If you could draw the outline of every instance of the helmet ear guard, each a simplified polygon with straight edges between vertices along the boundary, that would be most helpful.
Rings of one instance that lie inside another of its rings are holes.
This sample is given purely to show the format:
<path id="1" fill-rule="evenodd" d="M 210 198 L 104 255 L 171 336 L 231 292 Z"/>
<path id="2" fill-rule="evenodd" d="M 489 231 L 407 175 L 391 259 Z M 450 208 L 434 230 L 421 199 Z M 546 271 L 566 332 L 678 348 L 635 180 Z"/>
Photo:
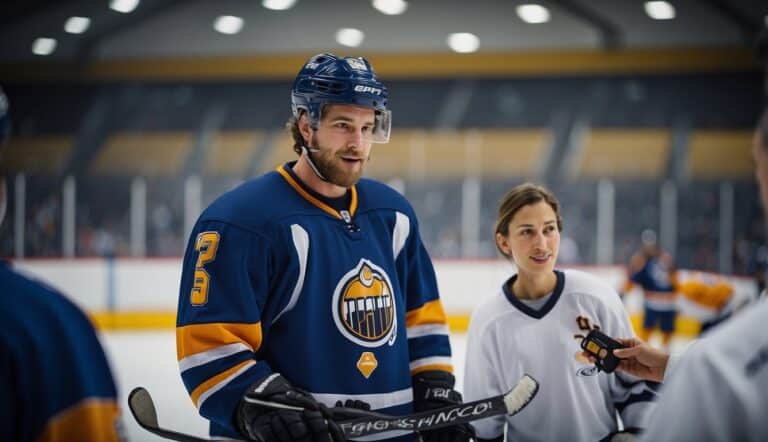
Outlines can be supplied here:
<path id="1" fill-rule="evenodd" d="M 316 130 L 322 117 L 323 107 L 330 104 L 345 104 L 371 108 L 375 110 L 375 125 L 373 129 L 371 141 L 377 143 L 388 143 L 391 127 L 391 112 L 386 108 L 388 97 L 388 90 L 377 78 L 368 61 L 361 57 L 349 57 L 341 58 L 329 53 L 323 53 L 312 57 L 299 72 L 292 87 L 292 113 L 297 120 L 301 117 L 301 110 L 306 110 L 311 126 Z"/>

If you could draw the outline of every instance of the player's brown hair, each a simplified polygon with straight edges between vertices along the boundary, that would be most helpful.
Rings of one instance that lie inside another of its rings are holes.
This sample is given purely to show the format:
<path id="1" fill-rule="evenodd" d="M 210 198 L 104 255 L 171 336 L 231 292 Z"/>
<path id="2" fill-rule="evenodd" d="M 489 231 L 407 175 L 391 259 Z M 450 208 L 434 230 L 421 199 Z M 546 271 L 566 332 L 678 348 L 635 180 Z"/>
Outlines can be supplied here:
<path id="1" fill-rule="evenodd" d="M 524 183 L 513 188 L 502 198 L 498 208 L 497 218 L 495 224 L 494 242 L 502 255 L 509 257 L 499 247 L 495 239 L 497 233 L 507 237 L 509 230 L 509 225 L 516 212 L 525 206 L 535 204 L 541 201 L 545 201 L 555 212 L 558 231 L 562 231 L 562 220 L 560 212 L 560 205 L 554 194 L 548 188 L 530 183 Z"/>
<path id="2" fill-rule="evenodd" d="M 301 133 L 298 126 L 298 120 L 295 116 L 291 116 L 286 123 L 285 127 L 291 134 L 294 142 L 293 149 L 296 154 L 300 156 L 302 152 L 302 146 L 305 142 Z"/>

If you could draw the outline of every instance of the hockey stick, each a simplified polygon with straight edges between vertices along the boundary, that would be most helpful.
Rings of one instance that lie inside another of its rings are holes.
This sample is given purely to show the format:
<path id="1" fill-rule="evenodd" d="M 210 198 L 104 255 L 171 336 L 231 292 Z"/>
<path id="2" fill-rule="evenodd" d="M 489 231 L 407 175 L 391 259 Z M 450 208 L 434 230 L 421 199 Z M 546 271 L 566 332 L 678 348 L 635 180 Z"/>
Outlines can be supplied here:
<path id="1" fill-rule="evenodd" d="M 531 377 L 525 374 L 515 387 L 505 394 L 481 400 L 416 413 L 405 416 L 395 416 L 349 408 L 332 408 L 331 411 L 347 416 L 356 415 L 361 417 L 338 423 L 347 438 L 354 438 L 395 430 L 412 432 L 436 429 L 467 423 L 475 420 L 503 414 L 513 415 L 521 411 L 537 395 L 539 384 Z M 129 406 L 134 417 L 143 428 L 161 437 L 182 442 L 197 442 L 209 440 L 165 429 L 159 427 L 156 411 L 151 397 L 148 391 L 141 387 L 137 387 L 129 394 Z M 246 401 L 275 408 L 302 411 L 302 407 L 296 407 L 280 403 L 262 401 L 245 398 Z"/>
<path id="2" fill-rule="evenodd" d="M 396 430 L 405 430 L 411 432 L 431 430 L 467 423 L 476 420 L 503 414 L 511 416 L 516 414 L 526 407 L 537 394 L 539 386 L 537 381 L 527 374 L 520 379 L 515 387 L 505 394 L 476 401 L 420 412 L 405 416 L 393 416 L 386 418 L 372 416 L 338 423 L 348 438 L 358 437 Z"/>
<path id="3" fill-rule="evenodd" d="M 361 417 L 350 420 L 337 422 L 347 438 L 355 438 L 395 430 L 413 432 L 437 429 L 466 423 L 476 420 L 503 414 L 514 415 L 523 409 L 537 394 L 539 386 L 537 381 L 527 374 L 520 379 L 515 387 L 505 394 L 481 400 L 419 412 L 405 416 L 393 416 L 361 410 L 345 408 L 343 410 L 335 409 L 347 416 L 356 415 Z M 266 401 L 246 397 L 244 401 L 264 406 L 283 409 L 302 410 L 302 408 L 285 404 Z"/>
<path id="4" fill-rule="evenodd" d="M 156 435 L 166 439 L 182 442 L 195 442 L 210 441 L 213 439 L 206 439 L 165 429 L 159 426 L 157 414 L 152 398 L 147 390 L 142 387 L 136 387 L 130 393 L 128 399 L 129 408 L 135 419 L 142 428 Z"/>

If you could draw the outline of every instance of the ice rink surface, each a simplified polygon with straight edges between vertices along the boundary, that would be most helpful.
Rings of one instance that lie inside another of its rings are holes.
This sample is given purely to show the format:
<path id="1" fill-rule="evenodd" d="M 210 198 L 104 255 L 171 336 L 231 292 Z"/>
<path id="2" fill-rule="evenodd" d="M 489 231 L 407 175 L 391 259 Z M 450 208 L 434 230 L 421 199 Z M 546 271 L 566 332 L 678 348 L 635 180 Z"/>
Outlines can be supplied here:
<path id="1" fill-rule="evenodd" d="M 118 388 L 120 405 L 122 409 L 125 433 L 129 442 L 160 441 L 164 440 L 144 430 L 135 422 L 128 408 L 127 397 L 131 390 L 138 386 L 144 387 L 151 393 L 156 406 L 160 425 L 165 428 L 203 437 L 208 436 L 208 425 L 206 420 L 199 416 L 184 387 L 179 374 L 176 356 L 175 331 L 170 330 L 146 332 L 107 332 L 101 334 L 102 342 L 109 357 Z M 451 338 L 457 387 L 462 385 L 466 344 L 466 334 L 454 334 Z"/>

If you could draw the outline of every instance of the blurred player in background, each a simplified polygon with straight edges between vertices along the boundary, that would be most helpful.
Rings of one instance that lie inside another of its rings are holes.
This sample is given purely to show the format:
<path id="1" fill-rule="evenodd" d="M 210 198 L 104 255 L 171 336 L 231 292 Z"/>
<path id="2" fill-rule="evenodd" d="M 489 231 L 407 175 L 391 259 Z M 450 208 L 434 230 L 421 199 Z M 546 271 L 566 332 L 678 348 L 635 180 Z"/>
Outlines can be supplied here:
<path id="1" fill-rule="evenodd" d="M 676 277 L 673 259 L 667 252 L 663 251 L 657 243 L 656 233 L 650 229 L 646 229 L 641 236 L 642 245 L 640 250 L 632 256 L 628 270 L 629 279 L 625 291 L 629 291 L 635 283 L 642 289 L 643 295 L 644 312 L 642 328 L 639 333 L 642 340 L 647 341 L 655 327 L 659 325 L 662 335 L 662 344 L 664 348 L 668 348 L 675 329 L 676 311 L 675 287 Z"/>
<path id="2" fill-rule="evenodd" d="M 558 201 L 548 189 L 531 184 L 523 184 L 512 189 L 501 201 L 496 222 L 495 237 L 498 250 L 516 265 L 518 271 L 508 279 L 497 293 L 485 299 L 474 311 L 470 323 L 467 348 L 464 393 L 468 401 L 505 393 L 526 373 L 538 380 L 541 387 L 536 399 L 521 413 L 508 419 L 502 416 L 474 422 L 478 437 L 487 440 L 503 440 L 506 425 L 507 440 L 522 441 L 599 440 L 625 437 L 645 427 L 645 422 L 653 407 L 654 385 L 625 375 L 600 373 L 581 354 L 580 341 L 593 329 L 599 328 L 606 333 L 632 336 L 633 332 L 628 315 L 616 291 L 593 276 L 576 270 L 556 270 L 562 224 Z M 626 431 L 619 434 L 618 411 Z"/>
<path id="3" fill-rule="evenodd" d="M 687 315 L 695 317 L 701 322 L 701 330 L 702 334 L 731 317 L 736 312 L 755 300 L 754 296 L 737 291 L 733 284 L 722 275 L 700 272 L 696 272 L 678 284 L 678 309 Z"/>
<path id="4" fill-rule="evenodd" d="M 21 275 L 11 269 L 7 263 L 0 261 L 0 372 L 0 424 L 1 440 L 20 442 L 33 441 L 115 441 L 120 439 L 118 429 L 120 425 L 116 389 L 106 357 L 89 319 L 75 306 L 62 295 L 45 285 Z M 10 132 L 9 102 L 0 88 L 0 168 L 5 142 Z M 5 212 L 7 197 L 4 177 L 0 177 L 0 223 Z"/>
<path id="5" fill-rule="evenodd" d="M 274 441 L 339 441 L 343 437 L 326 406 L 345 404 L 399 415 L 461 402 L 461 396 L 454 388 L 448 331 L 431 261 L 421 241 L 416 217 L 409 203 L 397 191 L 377 182 L 361 178 L 374 142 L 388 142 L 391 112 L 387 109 L 388 92 L 365 59 L 322 54 L 312 57 L 301 69 L 292 87 L 292 117 L 289 124 L 298 158 L 223 195 L 203 212 L 196 224 L 185 255 L 178 310 L 177 345 L 181 376 L 199 412 L 211 422 L 211 434 Z M 425 441 L 467 441 L 471 436 L 470 425 L 423 433 Z M 249 399 L 304 406 L 303 412 L 252 404 Z M 366 440 L 394 439 L 413 440 L 413 435 L 391 431 Z"/>
<path id="6" fill-rule="evenodd" d="M 768 441 L 768 420 L 765 415 L 768 408 L 768 313 L 768 300 L 762 295 L 760 300 L 737 314 L 730 320 L 714 328 L 704 337 L 690 345 L 684 354 L 671 356 L 665 352 L 657 350 L 637 339 L 619 340 L 629 348 L 614 351 L 614 355 L 624 358 L 617 369 L 646 379 L 665 382 L 656 410 L 643 437 L 646 441 Z M 754 136 L 752 152 L 764 210 L 768 216 L 768 109 L 763 114 Z"/>

